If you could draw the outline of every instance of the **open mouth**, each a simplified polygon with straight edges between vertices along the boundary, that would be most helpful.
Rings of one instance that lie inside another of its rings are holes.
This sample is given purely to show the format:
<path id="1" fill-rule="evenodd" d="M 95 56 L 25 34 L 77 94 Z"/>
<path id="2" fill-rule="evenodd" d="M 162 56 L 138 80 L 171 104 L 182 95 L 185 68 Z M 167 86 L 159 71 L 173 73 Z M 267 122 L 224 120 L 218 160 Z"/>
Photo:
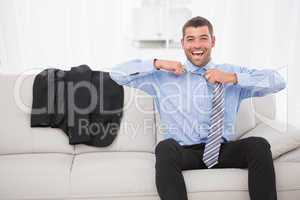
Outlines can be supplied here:
<path id="1" fill-rule="evenodd" d="M 196 57 L 200 56 L 199 57 L 203 56 L 205 52 L 203 51 L 205 50 L 195 50 L 197 51 L 193 51 L 191 52 L 193 56 L 198 56 Z"/>

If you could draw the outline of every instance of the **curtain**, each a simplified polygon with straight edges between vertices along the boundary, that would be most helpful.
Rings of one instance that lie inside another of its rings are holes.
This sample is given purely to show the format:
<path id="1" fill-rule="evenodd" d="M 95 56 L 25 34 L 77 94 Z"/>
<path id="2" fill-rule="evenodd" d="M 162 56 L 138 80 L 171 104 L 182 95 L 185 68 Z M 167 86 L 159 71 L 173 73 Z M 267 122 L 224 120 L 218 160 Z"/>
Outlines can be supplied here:
<path id="1" fill-rule="evenodd" d="M 99 0 L 0 0 L 0 70 L 25 70 L 33 68 L 59 67 L 64 68 L 85 63 L 96 69 L 106 69 L 122 61 L 134 58 L 146 59 L 155 57 L 171 59 L 184 59 L 184 55 L 181 49 L 166 48 L 154 49 L 139 49 L 132 46 L 132 38 L 128 37 L 132 30 L 127 24 L 130 5 L 138 5 L 141 0 L 114 0 L 108 1 Z M 300 45 L 300 1 L 296 0 L 207 0 L 166 0 L 169 6 L 175 4 L 189 8 L 194 16 L 199 15 L 208 18 L 213 24 L 215 30 L 216 40 L 213 56 L 214 60 L 219 63 L 228 63 L 257 68 L 267 68 L 279 70 L 287 81 L 288 88 L 277 96 L 277 118 L 290 123 L 300 128 L 300 122 L 297 118 L 300 114 L 300 98 L 297 80 L 300 73 L 300 63 L 298 49 Z"/>

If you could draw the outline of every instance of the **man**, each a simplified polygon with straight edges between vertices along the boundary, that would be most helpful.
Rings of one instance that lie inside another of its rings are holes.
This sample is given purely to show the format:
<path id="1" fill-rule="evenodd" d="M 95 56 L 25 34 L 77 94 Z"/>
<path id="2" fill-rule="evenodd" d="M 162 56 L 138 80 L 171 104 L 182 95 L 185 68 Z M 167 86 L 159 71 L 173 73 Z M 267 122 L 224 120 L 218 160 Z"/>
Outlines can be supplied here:
<path id="1" fill-rule="evenodd" d="M 119 84 L 138 88 L 154 96 L 156 107 L 160 114 L 161 122 L 166 126 L 165 139 L 158 144 L 155 149 L 156 161 L 156 184 L 159 195 L 162 200 L 187 200 L 186 186 L 182 174 L 182 170 L 216 168 L 248 168 L 249 193 L 251 200 L 276 200 L 277 196 L 273 163 L 269 144 L 265 139 L 258 137 L 252 137 L 234 141 L 232 139 L 237 111 L 242 100 L 251 97 L 264 95 L 277 92 L 285 88 L 285 82 L 279 74 L 272 70 L 262 70 L 250 69 L 226 64 L 218 65 L 211 61 L 211 52 L 216 43 L 212 25 L 207 19 L 197 16 L 186 22 L 182 29 L 183 35 L 181 43 L 187 59 L 184 64 L 177 61 L 173 61 L 156 59 L 148 61 L 135 60 L 116 66 L 110 74 L 112 78 Z"/>

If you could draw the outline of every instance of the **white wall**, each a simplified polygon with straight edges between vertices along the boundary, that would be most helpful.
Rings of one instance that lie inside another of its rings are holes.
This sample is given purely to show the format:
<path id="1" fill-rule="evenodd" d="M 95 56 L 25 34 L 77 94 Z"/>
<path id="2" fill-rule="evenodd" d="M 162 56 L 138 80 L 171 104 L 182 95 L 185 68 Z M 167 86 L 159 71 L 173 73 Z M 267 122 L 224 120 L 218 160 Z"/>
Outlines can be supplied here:
<path id="1" fill-rule="evenodd" d="M 92 0 L 87 1 L 75 0 L 0 0 L 0 22 L 2 47 L 0 57 L 3 68 L 11 68 L 24 69 L 36 66 L 65 66 L 76 65 L 84 63 L 101 67 L 113 64 L 118 60 L 120 41 L 120 14 L 119 9 L 120 5 L 119 0 L 102 1 Z"/>
<path id="2" fill-rule="evenodd" d="M 120 62 L 134 58 L 140 58 L 144 59 L 154 57 L 169 59 L 185 59 L 181 49 L 138 49 L 133 47 L 129 37 L 132 29 L 127 25 L 128 9 L 139 4 L 139 0 L 4 0 L 0 0 L 0 68 L 8 70 L 22 70 L 34 67 L 59 67 L 64 68 L 85 63 L 96 69 L 108 68 Z M 285 120 L 287 116 L 289 121 L 300 128 L 300 122 L 297 118 L 300 114 L 300 96 L 298 92 L 299 57 L 297 52 L 300 45 L 300 11 L 300 1 L 294 0 L 214 0 L 177 0 L 177 2 L 184 2 L 192 11 L 194 16 L 201 15 L 211 20 L 215 28 L 215 33 L 217 41 L 213 56 L 216 61 L 222 63 L 229 63 L 258 68 L 271 68 L 276 69 L 288 65 L 288 70 L 281 70 L 282 74 L 288 79 L 288 90 L 283 91 L 278 97 L 278 119 Z"/>

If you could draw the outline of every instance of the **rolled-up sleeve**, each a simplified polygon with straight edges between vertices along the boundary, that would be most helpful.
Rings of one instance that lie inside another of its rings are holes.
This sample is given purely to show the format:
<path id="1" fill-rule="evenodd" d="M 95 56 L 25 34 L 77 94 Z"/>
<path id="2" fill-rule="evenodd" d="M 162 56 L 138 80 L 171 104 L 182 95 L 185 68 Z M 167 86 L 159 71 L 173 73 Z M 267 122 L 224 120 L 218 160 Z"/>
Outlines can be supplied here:
<path id="1" fill-rule="evenodd" d="M 236 72 L 237 80 L 237 84 L 241 89 L 240 95 L 241 99 L 247 98 L 251 97 L 264 96 L 268 94 L 275 93 L 285 88 L 286 87 L 286 83 L 282 76 L 276 71 L 275 70 L 267 69 L 259 70 L 255 69 L 239 68 Z"/>
<path id="2" fill-rule="evenodd" d="M 109 73 L 111 78 L 117 83 L 120 85 L 123 85 L 135 88 L 140 89 L 153 96 L 156 92 L 155 84 L 154 79 L 154 73 L 159 70 L 154 67 L 153 63 L 153 59 L 142 61 L 144 60 L 135 59 L 137 60 L 132 60 L 128 62 L 122 63 L 115 66 L 112 69 Z"/>

